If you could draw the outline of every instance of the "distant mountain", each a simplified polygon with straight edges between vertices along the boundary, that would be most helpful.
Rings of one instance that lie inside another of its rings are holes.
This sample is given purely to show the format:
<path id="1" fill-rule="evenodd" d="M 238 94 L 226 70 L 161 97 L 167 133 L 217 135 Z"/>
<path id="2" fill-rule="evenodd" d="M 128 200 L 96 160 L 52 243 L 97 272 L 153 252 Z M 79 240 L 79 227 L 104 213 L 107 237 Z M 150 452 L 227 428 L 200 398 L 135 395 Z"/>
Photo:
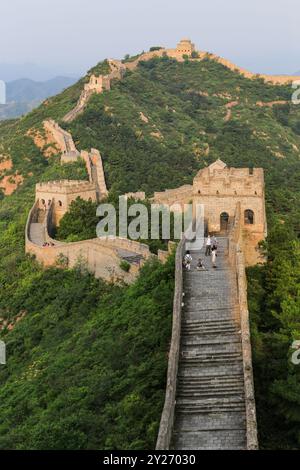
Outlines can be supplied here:
<path id="1" fill-rule="evenodd" d="M 7 105 L 0 105 L 0 119 L 14 118 L 19 116 L 25 114 L 40 104 L 45 99 L 48 97 L 54 96 L 73 84 L 77 81 L 77 79 L 68 77 L 55 77 L 53 79 L 41 82 L 30 80 L 32 79 L 21 79 L 12 81 L 7 83 L 6 92 Z"/>
<path id="2" fill-rule="evenodd" d="M 0 80 L 4 80 L 5 82 L 9 82 L 21 79 L 25 77 L 31 80 L 38 81 L 45 81 L 50 79 L 53 77 L 61 75 L 69 77 L 76 78 L 76 74 L 71 74 L 67 73 L 62 69 L 58 67 L 54 68 L 49 68 L 30 63 L 18 64 L 14 64 L 0 63 Z"/>

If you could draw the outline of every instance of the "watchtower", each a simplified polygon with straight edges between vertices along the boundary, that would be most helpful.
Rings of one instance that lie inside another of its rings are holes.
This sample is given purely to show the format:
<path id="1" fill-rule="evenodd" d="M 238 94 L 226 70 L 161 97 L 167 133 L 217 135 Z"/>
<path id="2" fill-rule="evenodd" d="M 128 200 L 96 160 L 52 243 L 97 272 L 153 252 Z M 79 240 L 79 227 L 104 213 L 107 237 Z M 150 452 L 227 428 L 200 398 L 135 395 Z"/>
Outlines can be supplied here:
<path id="1" fill-rule="evenodd" d="M 195 50 L 195 46 L 191 41 L 190 39 L 183 39 L 177 44 L 176 51 L 178 54 L 191 56 L 192 54 Z"/>
<path id="2" fill-rule="evenodd" d="M 96 188 L 95 184 L 88 181 L 72 180 L 62 180 L 60 181 L 54 181 L 43 183 L 38 183 L 36 186 L 36 201 L 39 200 L 39 209 L 46 209 L 50 207 L 51 203 L 53 203 L 53 224 L 58 225 L 62 217 L 68 210 L 71 203 L 79 197 L 82 199 L 87 200 L 96 201 Z"/>

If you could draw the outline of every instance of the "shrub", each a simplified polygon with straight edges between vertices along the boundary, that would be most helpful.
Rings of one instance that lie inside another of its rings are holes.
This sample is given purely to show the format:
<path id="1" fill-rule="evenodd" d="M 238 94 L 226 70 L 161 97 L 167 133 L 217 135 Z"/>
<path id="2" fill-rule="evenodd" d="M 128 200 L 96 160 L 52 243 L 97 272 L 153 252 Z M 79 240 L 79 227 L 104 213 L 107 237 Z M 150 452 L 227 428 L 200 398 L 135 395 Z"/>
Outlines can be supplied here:
<path id="1" fill-rule="evenodd" d="M 125 260 L 124 260 L 120 262 L 120 267 L 123 271 L 128 272 L 130 271 L 130 267 L 131 267 L 130 263 Z"/>

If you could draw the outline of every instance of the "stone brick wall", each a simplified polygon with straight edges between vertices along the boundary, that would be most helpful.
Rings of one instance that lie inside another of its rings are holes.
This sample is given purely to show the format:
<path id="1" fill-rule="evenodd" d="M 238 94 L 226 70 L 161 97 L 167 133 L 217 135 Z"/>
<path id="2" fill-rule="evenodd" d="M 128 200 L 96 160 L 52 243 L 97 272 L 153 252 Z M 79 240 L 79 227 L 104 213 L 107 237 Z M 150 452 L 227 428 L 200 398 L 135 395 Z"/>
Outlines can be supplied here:
<path id="1" fill-rule="evenodd" d="M 240 203 L 237 207 L 234 220 L 230 231 L 229 240 L 229 256 L 230 262 L 236 274 L 238 293 L 238 305 L 241 328 L 241 332 L 244 376 L 246 413 L 247 435 L 247 450 L 255 450 L 258 448 L 257 429 L 255 400 L 252 361 L 252 357 L 250 331 L 249 316 L 247 294 L 247 283 L 245 265 L 246 267 L 243 251 L 244 243 L 243 238 L 242 212 Z"/>
<path id="2" fill-rule="evenodd" d="M 123 280 L 128 283 L 132 282 L 135 278 L 137 274 L 136 270 L 132 270 L 128 273 L 124 271 L 120 268 L 121 259 L 118 255 L 115 249 L 111 248 L 109 245 L 105 246 L 96 239 L 94 240 L 88 240 L 80 242 L 68 243 L 47 247 L 37 246 L 27 239 L 26 246 L 26 252 L 36 256 L 37 260 L 46 267 L 53 266 L 59 266 L 59 258 L 64 257 L 69 268 L 74 268 L 79 262 L 98 278 L 101 278 L 110 282 L 113 281 Z"/>
<path id="3" fill-rule="evenodd" d="M 61 128 L 54 120 L 50 119 L 51 120 L 45 120 L 43 123 L 45 130 L 49 132 L 53 137 L 54 142 L 58 147 L 62 153 L 66 153 L 73 152 L 79 155 L 79 153 L 75 145 L 71 134 Z"/>
<path id="4" fill-rule="evenodd" d="M 102 159 L 102 157 L 100 153 L 97 149 L 91 149 L 90 156 L 91 163 L 95 166 L 96 171 L 95 172 L 95 180 L 94 182 L 93 171 L 92 174 L 92 180 L 96 185 L 99 191 L 99 197 L 100 199 L 107 196 L 108 194 L 105 177 Z"/>
<path id="5" fill-rule="evenodd" d="M 91 152 L 83 151 L 79 152 L 75 145 L 71 134 L 64 130 L 53 120 L 44 121 L 44 128 L 51 133 L 54 142 L 61 151 L 62 152 L 61 159 L 61 163 L 64 164 L 75 162 L 80 158 L 84 160 L 89 178 L 89 181 L 94 184 L 100 199 L 108 195 L 102 159 L 100 152 L 96 149 L 91 149 Z"/>
<path id="6" fill-rule="evenodd" d="M 164 450 L 169 449 L 171 440 L 174 423 L 175 407 L 176 391 L 178 367 L 180 350 L 181 320 L 183 293 L 183 274 L 182 261 L 185 251 L 185 239 L 182 239 L 178 245 L 176 252 L 175 269 L 175 283 L 173 307 L 172 330 L 172 334 L 169 355 L 165 400 L 159 428 L 158 438 L 156 444 L 156 450 Z"/>
<path id="7" fill-rule="evenodd" d="M 60 242 L 52 238 L 51 235 L 59 217 L 56 207 L 55 198 L 54 196 L 45 212 L 45 218 L 43 223 L 46 242 L 52 242 L 52 246 L 41 246 L 33 243 L 30 237 L 30 224 L 38 222 L 39 210 L 45 206 L 40 199 L 36 200 L 29 214 L 25 230 L 25 247 L 26 253 L 34 255 L 41 264 L 46 267 L 53 266 L 59 266 L 59 259 L 63 257 L 69 268 L 75 267 L 79 262 L 98 278 L 101 278 L 110 282 L 117 282 L 120 280 L 130 283 L 134 281 L 138 274 L 141 267 L 145 261 L 154 256 L 147 245 L 141 243 L 118 237 L 114 238 L 110 237 L 97 238 L 78 242 L 68 243 Z M 119 267 L 125 253 L 142 256 L 140 262 L 131 264 L 129 272 L 125 272 Z M 49 187 L 52 184 L 46 184 L 41 186 Z"/>
<path id="8" fill-rule="evenodd" d="M 184 204 L 187 204 L 193 201 L 193 187 L 190 185 L 185 185 L 175 189 L 167 190 L 160 192 L 155 192 L 153 197 L 152 202 L 158 204 L 165 204 L 169 206 L 174 206 L 177 204 L 183 208 L 184 208 Z"/>

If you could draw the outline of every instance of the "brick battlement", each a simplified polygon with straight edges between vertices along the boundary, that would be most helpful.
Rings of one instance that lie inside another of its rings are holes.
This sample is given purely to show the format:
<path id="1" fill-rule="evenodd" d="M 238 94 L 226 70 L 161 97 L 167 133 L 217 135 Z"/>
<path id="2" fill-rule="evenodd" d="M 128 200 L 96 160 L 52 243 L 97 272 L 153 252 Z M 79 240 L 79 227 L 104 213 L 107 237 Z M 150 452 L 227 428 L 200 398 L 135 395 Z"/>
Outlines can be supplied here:
<path id="1" fill-rule="evenodd" d="M 71 194 L 75 192 L 79 192 L 88 190 L 95 191 L 95 184 L 87 181 L 73 180 L 59 180 L 61 181 L 56 181 L 37 183 L 36 186 L 36 191 L 37 193 L 41 191 L 46 192 L 66 194 Z"/>
<path id="2" fill-rule="evenodd" d="M 228 196 L 230 195 L 235 196 L 263 196 L 264 186 L 264 176 L 263 169 L 257 168 L 252 170 L 247 168 L 231 168 L 225 167 L 223 168 L 209 167 L 200 171 L 194 179 L 193 186 L 193 190 L 194 194 Z"/>

